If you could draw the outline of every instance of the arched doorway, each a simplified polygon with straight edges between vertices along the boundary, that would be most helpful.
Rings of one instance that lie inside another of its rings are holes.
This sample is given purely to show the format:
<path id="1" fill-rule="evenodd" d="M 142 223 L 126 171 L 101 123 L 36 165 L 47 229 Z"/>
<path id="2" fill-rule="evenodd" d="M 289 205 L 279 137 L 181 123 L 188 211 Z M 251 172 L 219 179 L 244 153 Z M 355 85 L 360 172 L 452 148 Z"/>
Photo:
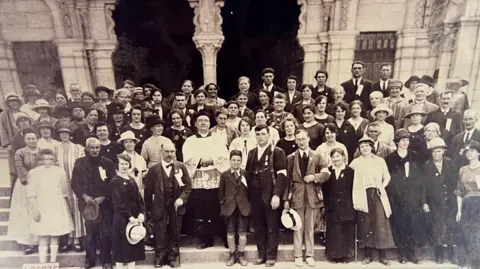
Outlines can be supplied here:
<path id="1" fill-rule="evenodd" d="M 257 88 L 261 83 L 260 75 L 263 68 L 271 67 L 276 70 L 275 84 L 283 88 L 285 87 L 285 78 L 292 74 L 302 78 L 302 68 L 303 52 L 297 41 L 297 33 L 299 25 L 298 19 L 300 12 L 300 8 L 295 0 L 227 0 L 222 11 L 223 23 L 222 27 L 225 38 L 223 45 L 218 55 L 217 66 L 217 78 L 219 86 L 222 90 L 221 95 L 228 98 L 237 92 L 237 79 L 241 76 L 248 76 L 251 80 L 251 90 Z"/>
<path id="2" fill-rule="evenodd" d="M 115 30 L 118 40 L 118 46 L 113 58 L 115 69 L 117 86 L 125 79 L 132 79 L 138 84 L 149 82 L 154 83 L 167 93 L 180 87 L 181 81 L 188 78 L 197 83 L 202 82 L 202 62 L 201 55 L 192 40 L 194 32 L 194 26 L 192 22 L 193 12 L 189 5 L 188 1 L 170 0 L 145 0 L 141 1 L 135 0 L 118 0 L 113 17 L 116 23 Z"/>

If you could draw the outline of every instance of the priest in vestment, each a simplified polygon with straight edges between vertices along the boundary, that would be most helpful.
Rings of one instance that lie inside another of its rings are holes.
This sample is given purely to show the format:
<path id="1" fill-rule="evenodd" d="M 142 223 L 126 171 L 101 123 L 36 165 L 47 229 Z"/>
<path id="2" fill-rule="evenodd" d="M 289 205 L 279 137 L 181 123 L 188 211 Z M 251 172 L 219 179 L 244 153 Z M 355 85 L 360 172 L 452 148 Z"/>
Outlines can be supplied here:
<path id="1" fill-rule="evenodd" d="M 192 189 L 187 207 L 184 224 L 185 232 L 199 237 L 199 242 L 198 249 L 203 249 L 213 246 L 213 239 L 214 235 L 220 235 L 226 247 L 226 232 L 225 225 L 220 216 L 220 206 L 218 200 L 218 191 L 221 172 L 226 171 L 229 167 L 228 159 L 229 155 L 226 145 L 222 143 L 218 143 L 219 139 L 215 135 L 210 132 L 211 116 L 208 112 L 200 111 L 193 117 L 192 122 L 195 126 L 197 130 L 196 134 L 186 139 L 183 147 L 184 161 L 192 181 Z"/>

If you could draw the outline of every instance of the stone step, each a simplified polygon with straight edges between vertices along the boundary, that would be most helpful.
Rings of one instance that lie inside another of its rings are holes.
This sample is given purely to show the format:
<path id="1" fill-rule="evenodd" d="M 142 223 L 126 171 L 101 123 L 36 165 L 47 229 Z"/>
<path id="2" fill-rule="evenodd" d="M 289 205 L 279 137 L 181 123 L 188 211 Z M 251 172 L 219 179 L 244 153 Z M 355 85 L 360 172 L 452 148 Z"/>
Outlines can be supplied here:
<path id="1" fill-rule="evenodd" d="M 7 235 L 8 227 L 8 222 L 0 221 L 0 236 L 4 236 Z"/>
<path id="2" fill-rule="evenodd" d="M 0 197 L 0 208 L 9 208 L 10 206 L 10 197 L 8 196 L 3 196 L 5 197 Z"/>
<path id="3" fill-rule="evenodd" d="M 7 235 L 4 235 L 0 236 L 0 251 L 4 251 L 8 250 L 9 251 L 14 251 L 21 250 L 24 248 L 20 245 L 19 245 L 14 241 L 9 239 Z"/>
<path id="4" fill-rule="evenodd" d="M 216 246 L 202 250 L 199 250 L 194 247 L 181 247 L 180 259 L 182 264 L 208 264 L 212 263 L 219 264 L 229 258 L 229 251 L 222 246 Z M 38 254 L 34 254 L 26 256 L 20 249 L 16 251 L 0 251 L 0 268 L 21 268 L 24 263 L 34 263 L 38 262 Z M 394 260 L 396 257 L 396 251 L 393 249 L 387 252 L 389 257 L 393 262 L 394 268 L 457 268 L 453 265 L 448 263 L 440 266 L 432 262 L 427 250 L 426 255 L 422 264 L 417 266 L 410 263 L 406 266 L 398 264 Z M 70 253 L 60 254 L 58 260 L 62 267 L 79 267 L 83 265 L 85 253 L 68 252 Z M 279 262 L 294 262 L 293 249 L 293 245 L 280 245 L 277 260 Z M 315 260 L 320 264 L 331 264 L 326 262 L 325 251 L 324 247 L 319 246 L 315 246 Z M 257 250 L 255 245 L 247 245 L 245 253 L 246 257 L 249 261 L 253 261 L 257 256 Z M 353 262 L 349 264 L 340 266 L 337 268 L 357 268 L 358 266 L 372 268 L 379 264 L 376 261 L 366 267 L 359 262 Z M 138 263 L 142 265 L 153 265 L 154 251 L 146 251 L 146 259 Z M 363 252 L 360 248 L 357 260 L 361 261 L 363 256 Z M 294 268 L 293 263 L 284 268 Z"/>
<path id="5" fill-rule="evenodd" d="M 10 209 L 8 208 L 0 208 L 0 222 L 8 222 L 9 218 L 9 213 Z"/>
<path id="6" fill-rule="evenodd" d="M 0 197 L 10 197 L 10 187 L 0 187 Z"/>

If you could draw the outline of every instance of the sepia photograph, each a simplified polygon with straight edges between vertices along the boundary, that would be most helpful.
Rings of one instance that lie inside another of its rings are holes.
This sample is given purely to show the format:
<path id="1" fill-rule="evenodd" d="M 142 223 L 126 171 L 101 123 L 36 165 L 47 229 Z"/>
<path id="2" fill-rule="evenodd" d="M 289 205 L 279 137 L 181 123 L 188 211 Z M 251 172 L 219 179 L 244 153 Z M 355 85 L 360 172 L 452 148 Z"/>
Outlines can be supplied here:
<path id="1" fill-rule="evenodd" d="M 159 268 L 212 269 L 241 268 L 339 268 L 480 269 L 480 0 L 0 0 L 0 269 L 136 269 Z"/>

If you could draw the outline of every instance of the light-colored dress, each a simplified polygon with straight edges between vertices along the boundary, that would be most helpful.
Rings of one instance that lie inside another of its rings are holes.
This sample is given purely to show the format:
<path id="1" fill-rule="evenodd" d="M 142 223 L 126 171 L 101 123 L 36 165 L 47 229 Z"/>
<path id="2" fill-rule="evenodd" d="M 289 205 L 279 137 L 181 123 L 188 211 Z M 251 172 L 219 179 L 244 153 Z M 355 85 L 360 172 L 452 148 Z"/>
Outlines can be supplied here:
<path id="1" fill-rule="evenodd" d="M 38 141 L 37 145 L 39 149 L 49 149 L 53 151 L 55 150 L 55 146 L 59 145 L 60 143 L 60 142 L 54 139 L 51 139 L 47 140 L 44 138 L 39 138 Z"/>
<path id="2" fill-rule="evenodd" d="M 238 137 L 234 139 L 230 145 L 229 149 L 230 153 L 233 150 L 238 150 L 242 152 L 242 168 L 245 168 L 249 151 L 257 146 L 257 142 L 255 137 L 250 134 L 248 137 Z"/>
<path id="3" fill-rule="evenodd" d="M 267 127 L 269 128 L 270 140 L 271 144 L 276 145 L 279 140 L 280 140 L 280 136 L 278 130 L 273 127 L 269 126 Z M 253 127 L 250 133 L 251 133 L 252 136 L 255 137 L 255 127 Z"/>
<path id="4" fill-rule="evenodd" d="M 161 153 L 161 149 L 162 149 L 164 144 L 170 143 L 174 143 L 171 140 L 164 136 L 152 136 L 146 140 L 142 147 L 141 154 L 141 155 L 147 163 L 148 167 L 150 167 L 155 164 L 161 161 L 162 159 Z"/>
<path id="5" fill-rule="evenodd" d="M 37 148 L 33 150 L 26 147 L 17 150 L 14 156 L 15 165 L 19 179 L 17 179 L 13 189 L 8 228 L 8 238 L 15 241 L 20 244 L 27 245 L 37 245 L 37 237 L 31 233 L 30 220 L 30 215 L 27 196 L 27 185 L 21 185 L 21 179 L 26 180 L 30 183 L 29 175 L 28 172 L 32 169 L 37 166 L 37 161 L 39 149 Z"/>
<path id="6" fill-rule="evenodd" d="M 331 150 L 335 148 L 339 148 L 343 150 L 345 154 L 345 163 L 348 164 L 348 152 L 344 144 L 341 143 L 336 141 L 334 145 L 330 145 L 326 142 L 317 147 L 316 151 L 315 152 L 321 156 L 322 156 L 325 161 L 326 161 L 328 166 L 332 166 L 332 161 L 330 156 Z"/>
<path id="7" fill-rule="evenodd" d="M 125 151 L 121 154 L 127 154 L 131 159 L 132 167 L 130 170 L 129 176 L 132 177 L 135 181 L 139 189 L 141 195 L 143 198 L 144 192 L 144 185 L 142 180 L 143 174 L 147 169 L 147 165 L 145 159 L 140 155 L 134 151 L 132 155 L 126 151 Z M 135 175 L 134 171 L 135 167 L 138 171 L 137 175 Z"/>
<path id="8" fill-rule="evenodd" d="M 58 236 L 70 233 L 74 229 L 70 210 L 67 201 L 70 197 L 70 191 L 65 172 L 62 168 L 55 166 L 48 168 L 42 165 L 32 169 L 29 173 L 30 181 L 27 187 L 27 194 L 29 198 L 36 197 L 36 202 L 40 215 L 40 219 L 37 223 L 32 216 L 30 220 L 32 233 L 39 236 Z"/>
<path id="9" fill-rule="evenodd" d="M 70 186 L 72 174 L 74 165 L 76 160 L 84 156 L 85 154 L 83 146 L 71 142 L 69 143 L 61 143 L 55 146 L 54 151 L 57 158 L 58 166 L 65 171 L 68 184 Z M 70 207 L 72 211 L 72 218 L 74 226 L 74 231 L 68 236 L 71 238 L 78 238 L 82 237 L 86 235 L 86 230 L 83 216 L 78 206 L 78 199 L 71 189 L 70 187 L 68 189 L 72 198 L 70 201 Z"/>

